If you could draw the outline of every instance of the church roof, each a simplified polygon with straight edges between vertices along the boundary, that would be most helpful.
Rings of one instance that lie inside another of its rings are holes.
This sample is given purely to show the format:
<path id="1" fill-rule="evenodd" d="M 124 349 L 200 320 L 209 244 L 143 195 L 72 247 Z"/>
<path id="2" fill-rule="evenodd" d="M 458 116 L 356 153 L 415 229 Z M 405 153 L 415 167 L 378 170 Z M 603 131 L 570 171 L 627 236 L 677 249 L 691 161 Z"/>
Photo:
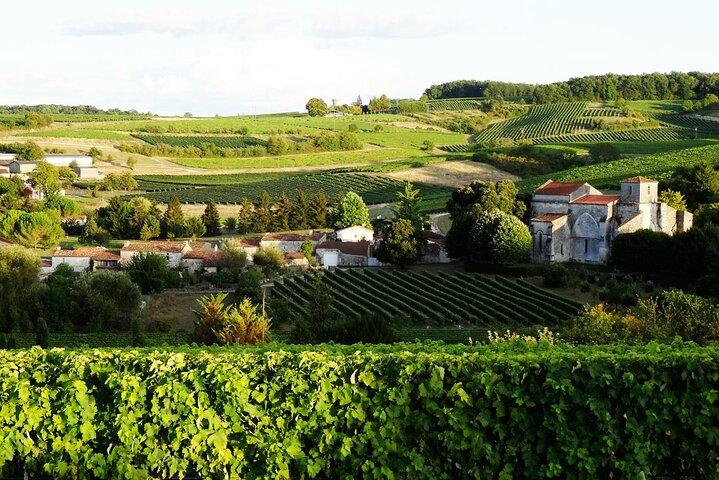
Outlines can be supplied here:
<path id="1" fill-rule="evenodd" d="M 549 181 L 535 191 L 535 194 L 548 195 L 568 195 L 572 193 L 584 185 L 584 182 L 561 182 Z"/>
<path id="2" fill-rule="evenodd" d="M 567 214 L 555 213 L 547 213 L 549 214 L 545 214 L 532 218 L 531 221 L 540 222 L 552 222 L 561 218 L 567 216 Z"/>
<path id="3" fill-rule="evenodd" d="M 598 195 L 585 195 L 574 200 L 569 203 L 573 204 L 603 205 L 611 204 L 620 199 L 620 195 L 605 195 L 602 194 Z"/>
<path id="4" fill-rule="evenodd" d="M 621 184 L 622 183 L 657 183 L 656 180 L 650 179 L 646 177 L 640 176 L 635 176 L 622 180 Z"/>

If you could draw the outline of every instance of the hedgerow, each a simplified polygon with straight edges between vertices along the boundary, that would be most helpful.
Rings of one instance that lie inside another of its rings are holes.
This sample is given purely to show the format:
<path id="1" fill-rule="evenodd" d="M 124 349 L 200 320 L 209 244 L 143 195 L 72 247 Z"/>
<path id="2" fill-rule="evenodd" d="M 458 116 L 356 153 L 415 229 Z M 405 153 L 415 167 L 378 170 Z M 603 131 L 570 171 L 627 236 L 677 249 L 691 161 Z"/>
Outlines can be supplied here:
<path id="1" fill-rule="evenodd" d="M 719 443 L 719 348 L 689 345 L 580 347 L 508 344 L 459 347 L 431 345 L 287 347 L 277 345 L 246 349 L 96 350 L 80 351 L 44 350 L 0 351 L 0 475 L 15 476 L 24 469 L 33 478 L 172 478 L 195 476 L 202 478 L 487 478 L 640 479 L 662 475 L 678 478 L 717 478 Z"/>

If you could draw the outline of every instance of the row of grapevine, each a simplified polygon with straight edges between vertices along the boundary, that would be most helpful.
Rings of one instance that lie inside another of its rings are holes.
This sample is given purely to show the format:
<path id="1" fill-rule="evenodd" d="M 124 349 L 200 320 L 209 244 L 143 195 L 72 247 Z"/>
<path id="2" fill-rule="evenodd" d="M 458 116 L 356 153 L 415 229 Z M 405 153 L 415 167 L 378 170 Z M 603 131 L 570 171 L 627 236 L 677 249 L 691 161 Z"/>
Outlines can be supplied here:
<path id="1" fill-rule="evenodd" d="M 144 191 L 143 196 L 159 202 L 166 202 L 171 198 L 177 196 L 182 203 L 205 203 L 210 200 L 220 204 L 240 204 L 245 198 L 255 201 L 263 190 L 269 192 L 274 201 L 283 194 L 295 197 L 300 190 L 310 197 L 322 191 L 331 199 L 352 190 L 362 196 L 367 204 L 389 203 L 396 199 L 396 193 L 404 189 L 404 183 L 386 176 L 362 173 L 321 173 L 313 174 L 297 175 L 246 183 L 192 187 L 178 184 L 139 180 L 139 188 Z M 416 184 L 425 199 L 430 199 L 439 196 L 444 196 L 449 190 L 444 187 L 422 184 Z"/>
<path id="2" fill-rule="evenodd" d="M 267 142 L 261 139 L 249 136 L 241 135 L 224 136 L 212 135 L 191 136 L 143 134 L 136 133 L 132 136 L 152 145 L 164 144 L 176 147 L 188 147 L 192 146 L 200 148 L 204 144 L 210 144 L 216 147 L 223 148 L 243 148 L 253 146 L 266 146 Z"/>
<path id="3" fill-rule="evenodd" d="M 667 141 L 673 141 L 692 138 L 692 131 L 670 128 L 659 127 L 653 128 L 613 131 L 601 131 L 597 132 L 573 134 L 539 138 L 531 140 L 535 144 L 576 143 L 622 142 L 620 141 L 644 141 L 648 142 Z"/>
<path id="4" fill-rule="evenodd" d="M 583 116 L 588 117 L 618 117 L 623 116 L 623 112 L 617 108 L 607 107 L 590 107 L 584 112 Z"/>
<path id="5" fill-rule="evenodd" d="M 485 345 L 400 344 L 396 345 L 273 345 L 230 347 L 180 347 L 157 349 L 39 349 L 7 351 L 0 354 L 0 447 L 0 479 L 355 479 L 373 480 L 520 479 L 715 479 L 719 469 L 717 379 L 719 375 L 719 347 L 676 342 L 671 344 L 580 346 L 504 342 Z"/>
<path id="6" fill-rule="evenodd" d="M 469 144 L 455 144 L 451 145 L 444 145 L 437 147 L 440 149 L 451 153 L 455 153 L 472 152 L 473 146 Z"/>
<path id="7" fill-rule="evenodd" d="M 528 284 L 500 277 L 492 278 L 462 272 L 412 272 L 362 269 L 336 270 L 324 274 L 323 279 L 335 299 L 335 306 L 343 315 L 354 316 L 377 313 L 388 318 L 406 317 L 415 323 L 448 324 L 468 324 L 489 328 L 500 328 L 510 325 L 519 326 L 556 324 L 576 314 L 580 307 L 577 303 Z M 274 292 L 278 297 L 287 299 L 292 309 L 298 314 L 303 314 L 309 300 L 312 281 L 311 273 L 304 276 L 291 277 L 276 285 Z"/>

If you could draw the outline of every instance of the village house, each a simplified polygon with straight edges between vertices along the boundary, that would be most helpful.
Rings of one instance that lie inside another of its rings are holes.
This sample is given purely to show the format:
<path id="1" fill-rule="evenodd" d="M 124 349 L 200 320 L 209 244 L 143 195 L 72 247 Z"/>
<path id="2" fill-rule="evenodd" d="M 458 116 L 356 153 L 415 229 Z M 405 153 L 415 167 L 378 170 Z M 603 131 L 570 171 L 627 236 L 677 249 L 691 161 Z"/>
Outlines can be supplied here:
<path id="1" fill-rule="evenodd" d="M 374 241 L 374 230 L 360 225 L 355 225 L 334 231 L 336 240 L 344 242 Z"/>
<path id="2" fill-rule="evenodd" d="M 51 268 L 53 272 L 60 264 L 66 264 L 72 267 L 76 273 L 80 273 L 84 271 L 92 271 L 100 269 L 119 269 L 120 255 L 103 247 L 81 247 L 73 250 L 58 249 L 54 252 L 51 258 Z"/>
<path id="3" fill-rule="evenodd" d="M 323 242 L 316 247 L 315 252 L 318 263 L 325 268 L 344 266 L 378 266 L 379 263 L 373 253 L 372 247 L 373 243 L 369 241 L 350 242 L 332 241 Z"/>
<path id="4" fill-rule="evenodd" d="M 620 194 L 607 196 L 587 183 L 580 182 L 568 183 L 549 181 L 540 186 L 534 193 L 531 204 L 532 261 L 539 263 L 573 261 L 584 263 L 602 264 L 607 262 L 612 240 L 621 233 L 630 233 L 642 229 L 665 232 L 670 235 L 688 230 L 692 225 L 692 213 L 684 211 L 678 211 L 658 200 L 658 182 L 642 177 L 633 177 L 620 182 Z"/>
<path id="5" fill-rule="evenodd" d="M 303 243 L 307 240 L 310 240 L 314 246 L 326 240 L 326 234 L 322 232 L 313 231 L 307 234 L 299 233 L 269 233 L 264 235 L 259 242 L 260 248 L 267 248 L 274 247 L 285 253 L 294 252 L 299 252 Z"/>
<path id="6" fill-rule="evenodd" d="M 222 265 L 222 253 L 216 247 L 212 249 L 193 249 L 185 253 L 181 259 L 180 266 L 187 271 L 191 273 L 201 272 L 210 273 L 216 273 Z"/>
<path id="7" fill-rule="evenodd" d="M 133 257 L 142 253 L 151 253 L 163 256 L 167 259 L 168 265 L 172 268 L 180 267 L 182 258 L 185 254 L 193 249 L 188 241 L 126 241 L 120 251 L 121 261 L 121 265 L 127 265 Z"/>

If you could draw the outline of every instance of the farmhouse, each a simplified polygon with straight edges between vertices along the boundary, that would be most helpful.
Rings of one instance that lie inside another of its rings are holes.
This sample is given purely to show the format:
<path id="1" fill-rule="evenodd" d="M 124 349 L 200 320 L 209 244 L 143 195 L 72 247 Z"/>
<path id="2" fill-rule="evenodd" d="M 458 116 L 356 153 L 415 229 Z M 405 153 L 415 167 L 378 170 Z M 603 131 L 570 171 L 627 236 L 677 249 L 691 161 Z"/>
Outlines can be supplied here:
<path id="1" fill-rule="evenodd" d="M 606 195 L 587 183 L 567 183 L 548 181 L 535 191 L 531 203 L 531 223 L 530 228 L 533 240 L 532 259 L 537 263 L 573 261 L 585 263 L 603 264 L 607 261 L 611 242 L 618 234 L 629 233 L 642 229 L 665 232 L 669 235 L 691 229 L 692 213 L 676 210 L 658 200 L 658 182 L 642 177 L 633 177 L 620 182 L 620 195 Z"/>
<path id="2" fill-rule="evenodd" d="M 103 247 L 81 247 L 73 250 L 67 250 L 58 248 L 53 254 L 51 261 L 51 268 L 53 271 L 61 264 L 66 264 L 72 267 L 75 272 L 78 273 L 88 270 L 107 269 L 119 269 L 120 255 L 114 252 L 109 251 Z"/>
<path id="3" fill-rule="evenodd" d="M 172 268 L 180 267 L 183 256 L 192 249 L 188 241 L 126 241 L 120 251 L 121 262 L 124 266 L 134 257 L 142 253 L 151 253 L 163 256 L 167 259 L 168 265 Z"/>
<path id="4" fill-rule="evenodd" d="M 274 247 L 285 253 L 292 252 L 299 252 L 303 243 L 307 240 L 310 240 L 314 246 L 322 242 L 326 239 L 326 234 L 322 232 L 314 232 L 314 231 L 307 234 L 295 233 L 269 233 L 264 235 L 261 239 L 259 245 L 262 248 Z"/>
<path id="5" fill-rule="evenodd" d="M 185 253 L 181 260 L 181 267 L 192 273 L 202 271 L 209 273 L 216 273 L 221 266 L 222 260 L 222 253 L 216 249 L 205 249 L 191 250 Z"/>
<path id="6" fill-rule="evenodd" d="M 305 255 L 299 252 L 289 252 L 284 254 L 286 264 L 290 267 L 296 267 L 300 268 L 309 266 L 309 262 Z"/>
<path id="7" fill-rule="evenodd" d="M 376 258 L 372 254 L 372 242 L 368 241 L 351 242 L 331 241 L 325 241 L 317 246 L 315 251 L 319 264 L 326 268 L 342 266 L 378 266 L 379 264 Z"/>

